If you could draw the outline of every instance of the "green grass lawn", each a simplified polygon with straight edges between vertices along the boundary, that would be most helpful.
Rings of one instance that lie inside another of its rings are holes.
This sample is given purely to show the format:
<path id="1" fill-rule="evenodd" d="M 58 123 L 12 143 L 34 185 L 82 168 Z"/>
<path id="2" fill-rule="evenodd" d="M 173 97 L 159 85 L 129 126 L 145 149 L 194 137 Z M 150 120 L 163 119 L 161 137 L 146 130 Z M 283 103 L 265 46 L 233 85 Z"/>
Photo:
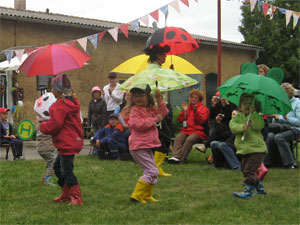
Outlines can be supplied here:
<path id="1" fill-rule="evenodd" d="M 172 165 L 164 164 L 165 171 L 173 174 L 173 177 L 160 178 L 154 188 L 153 196 L 161 201 L 144 205 L 130 202 L 129 198 L 142 171 L 136 163 L 125 161 L 101 161 L 93 156 L 77 156 L 75 160 L 75 173 L 80 183 L 84 202 L 83 206 L 70 206 L 66 203 L 53 203 L 53 198 L 61 194 L 61 190 L 57 187 L 45 186 L 42 182 L 42 172 L 44 165 L 44 161 L 0 161 L 0 178 L 1 196 L 0 203 L 1 211 L 0 224 L 124 224 L 299 224 L 299 210 L 300 206 L 299 191 L 300 182 L 299 170 L 270 169 L 264 180 L 265 186 L 268 193 L 266 196 L 256 196 L 249 201 L 232 197 L 232 192 L 241 191 L 243 178 L 241 172 L 224 169 L 216 169 L 206 163 L 205 158 L 209 153 L 203 154 L 193 150 L 188 159 L 188 163 L 183 165 Z"/>

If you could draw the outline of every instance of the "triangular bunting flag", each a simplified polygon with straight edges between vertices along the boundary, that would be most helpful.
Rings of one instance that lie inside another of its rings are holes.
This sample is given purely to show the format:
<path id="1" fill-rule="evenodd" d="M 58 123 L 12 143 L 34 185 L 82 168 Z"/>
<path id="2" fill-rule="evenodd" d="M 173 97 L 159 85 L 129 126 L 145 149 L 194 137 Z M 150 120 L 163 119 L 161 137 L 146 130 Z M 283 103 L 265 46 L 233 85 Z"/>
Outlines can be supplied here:
<path id="1" fill-rule="evenodd" d="M 98 43 L 99 43 L 107 32 L 108 31 L 104 31 L 100 33 L 98 33 Z"/>
<path id="2" fill-rule="evenodd" d="M 148 27 L 149 25 L 149 16 L 147 15 L 144 16 L 139 19 Z"/>
<path id="3" fill-rule="evenodd" d="M 137 19 L 135 20 L 130 23 L 134 30 L 136 30 L 138 33 L 139 29 L 140 26 L 139 25 L 139 20 Z"/>
<path id="4" fill-rule="evenodd" d="M 127 24 L 125 24 L 121 26 L 118 28 L 122 31 L 126 38 L 128 38 L 128 29 L 129 25 Z"/>
<path id="5" fill-rule="evenodd" d="M 154 11 L 149 14 L 158 22 L 159 22 L 159 11 L 157 10 Z"/>
<path id="6" fill-rule="evenodd" d="M 278 7 L 279 11 L 283 14 L 285 14 L 286 10 L 282 8 Z"/>
<path id="7" fill-rule="evenodd" d="M 78 39 L 77 40 L 77 41 L 84 50 L 85 51 L 86 51 L 87 45 L 87 37 L 82 38 Z"/>
<path id="8" fill-rule="evenodd" d="M 24 52 L 25 49 L 17 49 L 19 50 L 15 50 L 15 54 L 17 57 L 20 63 L 22 60 L 22 59 Z"/>
<path id="9" fill-rule="evenodd" d="M 114 28 L 108 30 L 108 31 L 111 35 L 115 41 L 116 43 L 118 39 L 118 30 L 119 28 L 118 27 L 114 27 Z"/>
<path id="10" fill-rule="evenodd" d="M 296 13 L 294 13 L 293 16 L 293 28 L 294 30 L 298 22 L 299 18 L 298 14 L 297 16 Z"/>
<path id="11" fill-rule="evenodd" d="M 287 27 L 290 21 L 290 19 L 293 13 L 294 12 L 290 10 L 286 10 L 286 27 Z"/>
<path id="12" fill-rule="evenodd" d="M 28 56 L 34 51 L 34 48 L 28 48 L 24 50 L 26 51 L 24 52 L 26 52 Z"/>
<path id="13" fill-rule="evenodd" d="M 258 9 L 260 12 L 263 4 L 261 0 L 258 0 Z"/>
<path id="14" fill-rule="evenodd" d="M 270 16 L 270 20 L 272 20 L 275 12 L 277 8 L 276 6 L 272 6 L 272 11 Z"/>
<path id="15" fill-rule="evenodd" d="M 180 13 L 180 8 L 179 7 L 178 0 L 176 0 L 168 4 L 171 6 L 179 13 Z"/>
<path id="16" fill-rule="evenodd" d="M 10 64 L 11 59 L 13 56 L 13 50 L 5 50 L 4 52 L 7 59 Z"/>
<path id="17" fill-rule="evenodd" d="M 181 0 L 182 4 L 183 2 L 188 8 L 189 6 L 189 0 Z"/>
<path id="18" fill-rule="evenodd" d="M 263 2 L 263 7 L 264 17 L 266 17 L 269 7 L 270 9 L 270 4 L 264 3 Z"/>
<path id="19" fill-rule="evenodd" d="M 168 5 L 166 5 L 162 7 L 161 6 L 160 11 L 166 16 L 168 13 Z"/>
<path id="20" fill-rule="evenodd" d="M 257 0 L 250 0 L 250 5 L 251 13 L 253 11 L 257 2 Z"/>
<path id="21" fill-rule="evenodd" d="M 88 38 L 90 42 L 91 42 L 95 49 L 97 49 L 98 41 L 98 34 L 95 34 L 88 37 Z"/>
<path id="22" fill-rule="evenodd" d="M 76 47 L 76 40 L 71 40 L 73 41 L 69 41 L 65 44 L 67 44 L 73 47 Z"/>

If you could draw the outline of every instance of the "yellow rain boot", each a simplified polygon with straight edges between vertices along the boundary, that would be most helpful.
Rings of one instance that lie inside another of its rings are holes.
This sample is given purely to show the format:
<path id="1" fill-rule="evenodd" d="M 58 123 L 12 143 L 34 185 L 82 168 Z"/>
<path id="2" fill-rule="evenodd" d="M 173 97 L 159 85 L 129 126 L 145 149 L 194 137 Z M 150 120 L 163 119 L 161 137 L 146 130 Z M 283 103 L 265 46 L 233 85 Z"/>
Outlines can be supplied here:
<path id="1" fill-rule="evenodd" d="M 153 199 L 152 192 L 153 194 L 153 189 L 154 185 L 152 184 L 148 184 L 147 189 L 146 187 L 146 192 L 144 193 L 143 198 L 147 201 L 151 202 L 155 202 L 160 201 L 158 200 L 154 198 Z"/>
<path id="2" fill-rule="evenodd" d="M 164 153 L 156 151 L 155 152 L 154 156 L 155 164 L 157 165 L 159 172 L 159 176 L 163 176 L 166 177 L 172 176 L 172 174 L 165 173 L 163 169 L 162 168 L 162 163 L 164 162 L 165 158 L 166 157 Z"/>
<path id="3" fill-rule="evenodd" d="M 134 191 L 130 197 L 130 199 L 132 202 L 145 204 L 148 203 L 144 200 L 143 195 L 144 195 L 149 184 L 146 182 L 140 179 L 139 179 L 135 187 Z"/>

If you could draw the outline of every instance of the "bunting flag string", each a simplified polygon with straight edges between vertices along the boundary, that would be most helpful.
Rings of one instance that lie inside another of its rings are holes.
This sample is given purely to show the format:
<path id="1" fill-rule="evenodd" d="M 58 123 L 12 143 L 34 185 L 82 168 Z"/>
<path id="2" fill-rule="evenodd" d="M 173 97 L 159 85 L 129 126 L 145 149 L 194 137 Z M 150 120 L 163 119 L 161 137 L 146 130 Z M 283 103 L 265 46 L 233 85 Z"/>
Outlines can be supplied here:
<path id="1" fill-rule="evenodd" d="M 256 5 L 258 5 L 258 9 L 260 12 L 262 8 L 263 9 L 264 17 L 266 17 L 266 15 L 270 15 L 270 20 L 272 20 L 276 9 L 278 9 L 280 13 L 284 14 L 286 19 L 286 28 L 290 22 L 291 18 L 293 18 L 293 29 L 295 29 L 299 20 L 300 14 L 300 12 L 289 10 L 272 5 L 261 0 L 250 0 L 250 9 L 252 13 Z M 249 2 L 249 0 L 248 0 L 244 3 L 248 4 Z"/>
<path id="2" fill-rule="evenodd" d="M 129 24 L 135 31 L 139 32 L 140 26 L 140 21 L 148 27 L 149 27 L 149 16 L 150 16 L 159 23 L 159 12 L 160 10 L 165 17 L 165 19 L 168 15 L 169 11 L 169 6 L 171 6 L 180 14 L 180 9 L 178 1 L 182 2 L 185 6 L 189 7 L 189 0 L 174 0 L 166 5 L 146 15 L 132 21 L 126 24 L 109 29 L 99 33 L 93 34 L 89 36 L 80 38 L 75 40 L 64 42 L 66 44 L 76 47 L 76 42 L 80 45 L 85 52 L 87 51 L 87 41 L 88 39 L 95 49 L 97 49 L 98 45 L 106 33 L 109 33 L 116 42 L 118 41 L 118 35 L 119 29 L 127 39 L 128 37 Z M 36 49 L 32 48 L 25 48 L 27 49 L 9 50 L 5 50 L 4 52 L 7 60 L 10 62 L 14 54 L 15 54 L 21 62 L 24 51 L 28 56 Z M 196 4 L 199 0 L 195 0 Z"/>

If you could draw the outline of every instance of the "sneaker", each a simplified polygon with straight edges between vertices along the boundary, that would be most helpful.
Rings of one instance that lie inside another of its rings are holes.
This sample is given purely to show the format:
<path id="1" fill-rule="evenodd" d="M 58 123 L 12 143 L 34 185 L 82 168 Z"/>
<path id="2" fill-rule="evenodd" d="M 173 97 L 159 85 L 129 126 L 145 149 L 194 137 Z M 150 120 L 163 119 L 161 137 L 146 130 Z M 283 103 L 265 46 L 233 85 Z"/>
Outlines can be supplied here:
<path id="1" fill-rule="evenodd" d="M 206 153 L 206 148 L 204 144 L 196 144 L 195 146 L 196 150 L 197 150 L 203 153 Z"/>
<path id="2" fill-rule="evenodd" d="M 180 160 L 179 159 L 175 157 L 172 157 L 168 159 L 168 163 L 171 164 L 179 164 L 180 162 Z"/>
<path id="3" fill-rule="evenodd" d="M 54 186 L 56 186 L 54 176 L 50 174 L 45 174 L 43 177 L 44 184 Z"/>

